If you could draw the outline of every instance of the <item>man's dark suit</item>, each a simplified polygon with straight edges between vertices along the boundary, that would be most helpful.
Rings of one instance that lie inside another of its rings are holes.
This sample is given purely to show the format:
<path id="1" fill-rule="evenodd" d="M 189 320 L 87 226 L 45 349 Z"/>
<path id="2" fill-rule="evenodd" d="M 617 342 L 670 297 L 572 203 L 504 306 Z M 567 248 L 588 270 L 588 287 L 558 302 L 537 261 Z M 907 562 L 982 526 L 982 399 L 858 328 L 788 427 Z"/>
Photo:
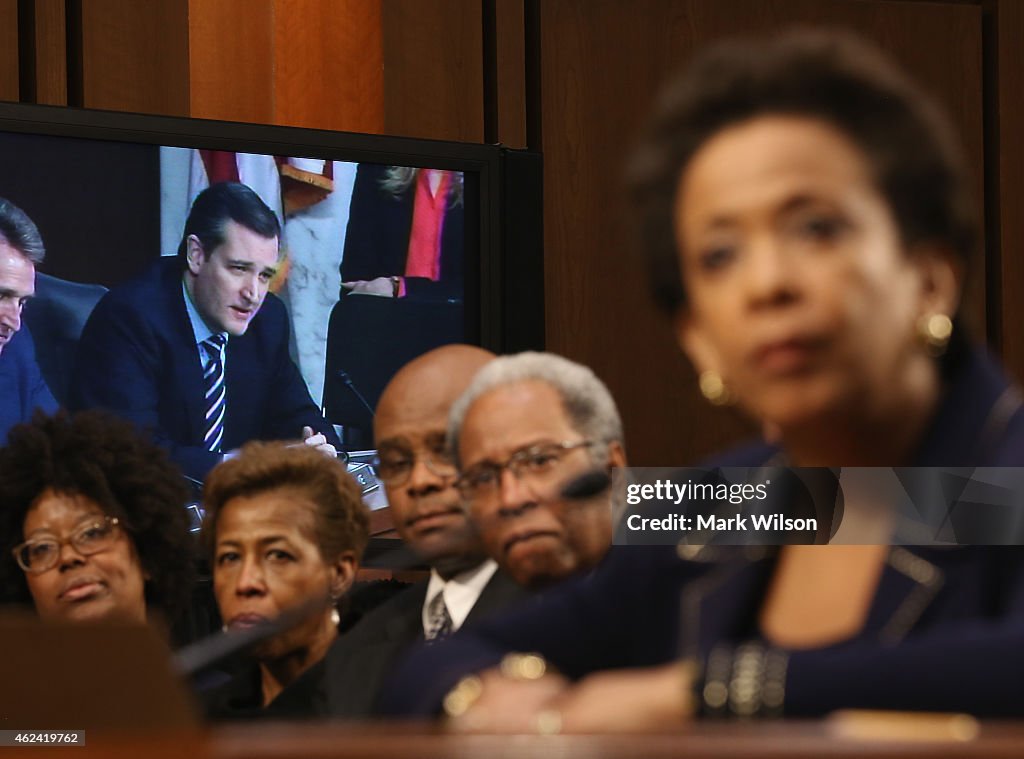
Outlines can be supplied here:
<path id="1" fill-rule="evenodd" d="M 111 290 L 96 307 L 86 325 L 79 345 L 70 404 L 74 410 L 97 407 L 107 408 L 137 424 L 141 428 L 151 430 L 156 442 L 164 446 L 188 476 L 201 480 L 222 457 L 201 447 L 204 434 L 204 384 L 198 351 L 183 297 L 180 264 L 176 258 L 163 258 L 135 281 Z M 226 351 L 227 406 L 222 450 L 229 451 L 251 440 L 299 438 L 304 425 L 324 434 L 336 448 L 341 445 L 313 401 L 288 349 L 289 323 L 285 308 L 275 296 L 269 294 L 243 336 L 229 338 Z"/>
<path id="2" fill-rule="evenodd" d="M 37 407 L 51 414 L 56 410 L 57 404 L 41 374 L 35 358 L 34 344 L 27 327 L 23 325 L 0 352 L 0 445 L 5 444 L 10 427 L 29 419 Z"/>
<path id="3" fill-rule="evenodd" d="M 339 638 L 328 652 L 316 710 L 319 715 L 358 717 L 370 714 L 382 682 L 400 656 L 416 643 L 423 640 L 422 614 L 428 583 L 424 581 L 408 588 L 373 610 L 350 631 Z M 528 596 L 528 592 L 515 584 L 499 570 L 490 579 L 465 620 L 463 627 L 472 625 Z"/>

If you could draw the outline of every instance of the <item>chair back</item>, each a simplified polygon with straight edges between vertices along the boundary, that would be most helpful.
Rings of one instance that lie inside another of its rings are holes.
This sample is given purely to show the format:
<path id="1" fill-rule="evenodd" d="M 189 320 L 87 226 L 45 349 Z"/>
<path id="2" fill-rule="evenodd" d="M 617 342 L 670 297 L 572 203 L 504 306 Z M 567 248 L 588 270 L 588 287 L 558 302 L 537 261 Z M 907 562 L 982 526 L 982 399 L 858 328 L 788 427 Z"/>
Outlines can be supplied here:
<path id="1" fill-rule="evenodd" d="M 35 282 L 36 294 L 25 307 L 24 318 L 32 334 L 40 370 L 52 393 L 61 406 L 66 407 L 77 346 L 86 322 L 95 306 L 107 291 L 103 285 L 72 282 L 37 272 Z"/>
<path id="2" fill-rule="evenodd" d="M 460 300 L 428 301 L 411 298 L 389 298 L 360 294 L 345 294 L 333 308 L 329 323 L 323 403 L 327 419 L 334 424 L 345 426 L 345 447 L 372 447 L 372 414 L 360 399 L 360 394 L 374 410 L 383 388 L 399 369 L 414 358 L 441 345 L 464 341 L 464 308 Z M 343 379 L 342 371 L 350 384 Z"/>

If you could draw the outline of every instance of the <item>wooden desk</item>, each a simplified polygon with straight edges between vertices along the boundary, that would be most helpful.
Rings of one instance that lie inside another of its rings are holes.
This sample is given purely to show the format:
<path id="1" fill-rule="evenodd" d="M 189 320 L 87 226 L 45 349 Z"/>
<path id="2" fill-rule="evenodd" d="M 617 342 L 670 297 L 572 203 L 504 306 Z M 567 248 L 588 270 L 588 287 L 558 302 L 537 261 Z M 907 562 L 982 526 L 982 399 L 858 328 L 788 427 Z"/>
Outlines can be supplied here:
<path id="1" fill-rule="evenodd" d="M 0 756 L 50 756 L 58 754 L 66 759 L 147 757 L 201 759 L 389 759 L 545 759 L 667 759 L 674 756 L 689 759 L 909 759 L 926 756 L 930 759 L 1020 759 L 1024 754 L 1024 722 L 984 723 L 979 738 L 969 742 L 878 743 L 841 740 L 832 736 L 822 722 L 779 722 L 762 724 L 706 723 L 682 727 L 672 733 L 633 735 L 532 736 L 452 735 L 423 724 L 293 723 L 243 723 L 215 728 L 196 736 L 140 736 L 87 734 L 87 746 L 79 749 L 0 749 Z"/>

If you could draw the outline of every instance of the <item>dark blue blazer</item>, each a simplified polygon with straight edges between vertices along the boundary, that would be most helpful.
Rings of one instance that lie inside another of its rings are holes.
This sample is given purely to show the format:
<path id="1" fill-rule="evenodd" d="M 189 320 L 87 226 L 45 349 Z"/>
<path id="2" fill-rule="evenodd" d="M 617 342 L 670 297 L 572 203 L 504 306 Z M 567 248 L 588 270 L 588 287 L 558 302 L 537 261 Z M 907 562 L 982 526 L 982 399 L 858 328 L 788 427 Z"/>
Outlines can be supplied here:
<path id="1" fill-rule="evenodd" d="M 401 666 L 386 688 L 382 705 L 388 714 L 436 714 L 444 694 L 465 674 L 494 666 L 508 651 L 537 651 L 572 679 L 600 669 L 653 666 L 686 656 L 706 665 L 713 649 L 729 651 L 750 640 L 766 647 L 755 622 L 775 565 L 776 550 L 752 553 L 750 548 L 709 547 L 699 552 L 671 547 L 624 546 L 615 548 L 592 575 L 555 589 L 524 610 L 500 617 L 415 654 Z M 892 548 L 863 630 L 852 640 L 824 648 L 787 652 L 782 710 L 785 715 L 812 716 L 843 708 L 907 709 L 968 712 L 988 716 L 1023 715 L 1024 707 L 1024 548 L 1015 547 Z M 1024 460 L 1024 420 L 1017 394 L 984 355 L 972 354 L 956 372 L 915 460 L 923 464 L 1020 465 Z M 773 451 L 763 446 L 729 458 L 730 466 L 755 464 Z"/>
<path id="2" fill-rule="evenodd" d="M 40 372 L 36 359 L 33 341 L 27 326 L 23 324 L 21 329 L 16 332 L 0 353 L 0 445 L 5 445 L 10 428 L 19 423 L 29 420 L 34 410 L 39 408 L 51 414 L 57 410 L 57 404 Z"/>
<path id="3" fill-rule="evenodd" d="M 180 264 L 176 258 L 162 258 L 138 279 L 110 291 L 97 305 L 85 327 L 78 349 L 70 403 L 72 409 L 107 408 L 151 432 L 156 442 L 167 448 L 186 475 L 201 480 L 222 458 L 201 446 L 204 433 L 204 384 L 195 339 L 183 297 Z M 336 435 L 312 400 L 299 371 L 289 355 L 289 320 L 282 302 L 269 294 L 243 336 L 229 338 L 226 351 L 227 406 L 222 451 L 232 450 L 251 440 L 299 439 L 304 425 L 325 434 L 334 446 L 340 448 Z"/>

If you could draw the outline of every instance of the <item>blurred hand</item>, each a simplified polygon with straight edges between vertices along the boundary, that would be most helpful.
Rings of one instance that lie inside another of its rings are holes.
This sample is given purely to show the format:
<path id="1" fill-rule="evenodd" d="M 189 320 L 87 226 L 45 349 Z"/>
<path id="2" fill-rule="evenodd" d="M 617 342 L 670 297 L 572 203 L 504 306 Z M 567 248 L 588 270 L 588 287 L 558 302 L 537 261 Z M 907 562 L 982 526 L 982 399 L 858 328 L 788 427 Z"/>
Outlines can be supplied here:
<path id="1" fill-rule="evenodd" d="M 393 297 L 394 287 L 390 277 L 379 277 L 372 280 L 358 280 L 340 283 L 342 288 L 348 290 L 352 293 L 373 295 L 383 297 Z"/>
<path id="2" fill-rule="evenodd" d="M 448 725 L 452 730 L 468 732 L 537 733 L 536 719 L 538 714 L 546 709 L 553 699 L 570 686 L 569 681 L 560 675 L 548 674 L 536 680 L 516 680 L 504 677 L 497 668 L 479 673 L 483 693 L 462 716 L 448 720 Z"/>
<path id="3" fill-rule="evenodd" d="M 691 694 L 693 679 L 693 664 L 689 662 L 675 662 L 658 667 L 639 669 L 612 670 L 595 673 L 581 680 L 549 704 L 547 708 L 557 710 L 561 717 L 562 732 L 573 733 L 626 732 L 656 730 L 680 725 L 693 716 L 694 710 Z"/>
<path id="4" fill-rule="evenodd" d="M 316 433 L 310 426 L 305 426 L 302 431 L 302 435 L 305 445 L 312 447 L 318 451 L 332 458 L 336 458 L 337 452 L 333 445 L 328 442 L 326 436 L 321 433 Z"/>
<path id="5" fill-rule="evenodd" d="M 537 680 L 514 680 L 502 676 L 497 668 L 480 674 L 482 693 L 465 714 L 448 722 L 452 730 L 469 732 L 522 733 L 550 732 L 583 733 L 638 732 L 676 727 L 693 717 L 694 707 L 691 695 L 694 665 L 690 662 L 674 662 L 658 667 L 597 672 L 573 684 L 560 675 L 549 674 Z"/>

